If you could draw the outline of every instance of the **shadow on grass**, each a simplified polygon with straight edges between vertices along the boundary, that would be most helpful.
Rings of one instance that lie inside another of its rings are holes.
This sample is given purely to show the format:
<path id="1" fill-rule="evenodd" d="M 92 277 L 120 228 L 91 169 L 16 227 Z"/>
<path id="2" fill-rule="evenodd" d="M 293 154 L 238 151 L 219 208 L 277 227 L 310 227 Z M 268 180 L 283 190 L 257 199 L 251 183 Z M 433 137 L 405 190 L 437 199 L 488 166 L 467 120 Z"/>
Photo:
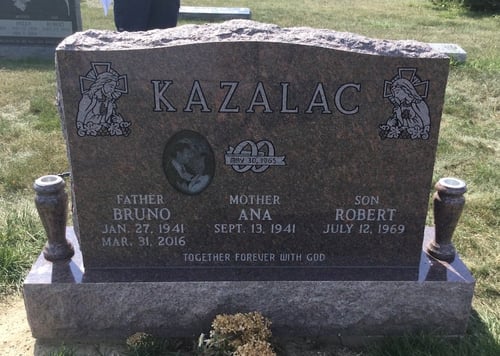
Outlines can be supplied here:
<path id="1" fill-rule="evenodd" d="M 432 0 L 433 5 L 432 8 L 435 11 L 445 12 L 454 9 L 459 9 L 461 14 L 466 17 L 476 19 L 480 19 L 492 17 L 500 15 L 500 0 L 496 0 L 498 4 L 492 4 L 486 7 L 478 7 L 463 5 L 459 5 L 455 4 L 451 1 L 441 0 Z"/>
<path id="2" fill-rule="evenodd" d="M 496 335 L 492 334 L 492 329 L 495 329 L 495 325 L 488 325 L 481 317 L 476 310 L 472 309 L 471 315 L 467 332 L 465 337 L 461 339 L 461 343 L 465 343 L 467 347 L 472 347 L 464 350 L 472 352 L 468 354 L 462 353 L 464 355 L 482 355 L 486 356 L 493 355 L 500 355 L 500 335 Z M 492 321 L 491 324 L 498 323 L 498 321 Z"/>
<path id="3" fill-rule="evenodd" d="M 367 348 L 367 355 L 372 356 L 404 356 L 408 355 L 417 356 L 489 356 L 500 355 L 500 345 L 493 334 L 485 321 L 483 321 L 477 311 L 472 310 L 467 330 L 465 335 L 461 337 L 445 338 L 429 334 L 411 335 L 400 337 L 394 337 L 386 338 L 372 347 Z"/>
<path id="4" fill-rule="evenodd" d="M 500 15 L 500 7 L 498 7 L 498 8 L 490 10 L 479 10 L 467 9 L 464 11 L 464 15 L 469 18 L 481 20 L 481 19 L 488 18 Z"/>

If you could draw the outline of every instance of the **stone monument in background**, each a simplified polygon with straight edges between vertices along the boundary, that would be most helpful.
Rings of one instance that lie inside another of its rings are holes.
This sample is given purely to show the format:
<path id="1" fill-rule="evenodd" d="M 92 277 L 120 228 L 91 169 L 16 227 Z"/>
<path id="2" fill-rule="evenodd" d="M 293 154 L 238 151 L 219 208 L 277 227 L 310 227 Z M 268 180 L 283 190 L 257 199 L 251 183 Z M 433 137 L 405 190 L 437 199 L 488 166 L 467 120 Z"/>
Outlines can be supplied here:
<path id="1" fill-rule="evenodd" d="M 71 189 L 74 225 L 65 236 L 51 234 L 44 255 L 40 256 L 26 280 L 24 290 L 28 317 L 34 337 L 44 340 L 75 340 L 122 339 L 140 330 L 163 336 L 195 336 L 207 330 L 215 314 L 258 311 L 270 318 L 277 335 L 327 336 L 378 336 L 423 331 L 455 336 L 465 332 L 475 282 L 452 247 L 451 236 L 462 206 L 465 183 L 453 178 L 439 180 L 436 217 L 441 216 L 437 231 L 425 226 L 449 62 L 448 58 L 421 43 L 375 40 L 351 34 L 304 28 L 284 28 L 242 20 L 211 25 L 182 27 L 139 34 L 89 31 L 70 36 L 56 49 L 60 109 L 71 169 Z M 41 180 L 42 194 L 56 177 Z M 60 261 L 48 252 L 62 250 Z"/>
<path id="2" fill-rule="evenodd" d="M 18 59 L 23 58 L 53 58 L 56 46 L 63 39 L 73 33 L 81 30 L 82 26 L 79 0 L 3 0 L 0 4 L 0 58 Z"/>

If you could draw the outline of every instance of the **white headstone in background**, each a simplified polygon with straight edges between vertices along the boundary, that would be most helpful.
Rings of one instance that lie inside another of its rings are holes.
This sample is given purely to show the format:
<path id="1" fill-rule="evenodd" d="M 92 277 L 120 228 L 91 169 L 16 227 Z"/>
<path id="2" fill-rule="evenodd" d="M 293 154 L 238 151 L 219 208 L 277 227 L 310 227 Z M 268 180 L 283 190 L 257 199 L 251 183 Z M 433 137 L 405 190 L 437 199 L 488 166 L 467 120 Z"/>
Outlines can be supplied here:
<path id="1" fill-rule="evenodd" d="M 429 43 L 433 50 L 447 55 L 451 58 L 458 62 L 462 63 L 466 61 L 467 57 L 467 54 L 459 45 L 450 43 Z"/>

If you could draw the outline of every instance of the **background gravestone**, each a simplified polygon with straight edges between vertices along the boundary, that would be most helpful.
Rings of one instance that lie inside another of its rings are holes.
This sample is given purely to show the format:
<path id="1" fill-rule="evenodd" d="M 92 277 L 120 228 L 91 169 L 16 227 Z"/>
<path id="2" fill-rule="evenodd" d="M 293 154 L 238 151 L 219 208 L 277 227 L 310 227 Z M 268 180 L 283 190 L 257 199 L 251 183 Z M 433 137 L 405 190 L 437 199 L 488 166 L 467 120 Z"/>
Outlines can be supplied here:
<path id="1" fill-rule="evenodd" d="M 231 21 L 221 24 L 181 27 L 138 34 L 90 31 L 69 36 L 57 49 L 59 103 L 70 162 L 74 227 L 67 230 L 76 255 L 71 259 L 51 264 L 41 255 L 25 283 L 24 293 L 29 320 L 34 336 L 40 339 L 83 340 L 124 338 L 139 330 L 165 336 L 193 336 L 208 328 L 215 314 L 258 311 L 272 319 L 275 334 L 311 336 L 339 335 L 372 336 L 427 331 L 453 335 L 465 333 L 474 286 L 473 278 L 457 256 L 451 264 L 431 258 L 421 250 L 433 236 L 433 230 L 425 227 L 449 59 L 423 43 L 375 40 L 351 34 L 304 28 L 285 29 L 249 21 Z"/>
<path id="2" fill-rule="evenodd" d="M 207 20 L 211 21 L 216 20 L 244 19 L 251 19 L 251 10 L 248 8 L 222 7 L 212 7 L 190 6 L 180 6 L 178 18 L 180 19 L 191 20 Z"/>
<path id="3" fill-rule="evenodd" d="M 44 57 L 53 58 L 55 48 L 62 39 L 82 29 L 79 0 L 3 0 L 0 4 L 0 58 Z"/>

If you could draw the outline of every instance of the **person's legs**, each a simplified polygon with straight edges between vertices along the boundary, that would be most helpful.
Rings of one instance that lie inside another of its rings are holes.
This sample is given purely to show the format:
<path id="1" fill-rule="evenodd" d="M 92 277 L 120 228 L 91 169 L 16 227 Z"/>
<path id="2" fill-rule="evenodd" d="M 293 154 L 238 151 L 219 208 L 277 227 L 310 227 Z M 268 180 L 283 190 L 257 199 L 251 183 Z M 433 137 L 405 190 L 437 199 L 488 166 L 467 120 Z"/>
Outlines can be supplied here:
<path id="1" fill-rule="evenodd" d="M 115 24 L 118 31 L 144 31 L 148 29 L 148 21 L 151 5 L 151 0 L 114 0 L 114 14 Z"/>
<path id="2" fill-rule="evenodd" d="M 148 25 L 148 29 L 160 29 L 174 27 L 177 25 L 177 21 L 180 4 L 180 0 L 151 0 L 151 7 L 149 20 Z"/>

